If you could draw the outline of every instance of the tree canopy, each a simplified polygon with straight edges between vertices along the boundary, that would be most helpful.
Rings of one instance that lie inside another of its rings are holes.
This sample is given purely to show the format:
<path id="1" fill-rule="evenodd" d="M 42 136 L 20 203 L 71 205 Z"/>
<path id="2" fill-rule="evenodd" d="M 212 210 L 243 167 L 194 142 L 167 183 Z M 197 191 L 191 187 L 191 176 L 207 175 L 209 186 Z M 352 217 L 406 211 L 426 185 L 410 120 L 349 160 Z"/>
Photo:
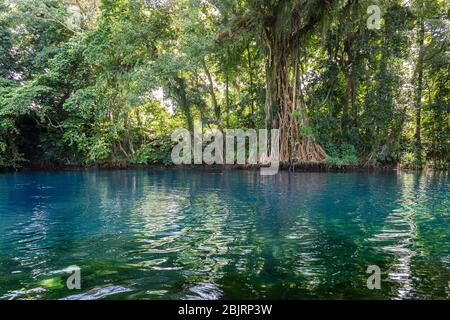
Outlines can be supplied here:
<path id="1" fill-rule="evenodd" d="M 448 170 L 450 143 L 450 56 L 449 2 L 444 0 L 379 0 L 375 1 L 355 0 L 175 0 L 0 0 L 0 168 L 80 166 L 130 164 L 170 164 L 171 131 L 182 126 L 192 130 L 196 120 L 201 120 L 205 126 L 222 130 L 237 128 L 281 128 L 281 160 L 286 163 L 321 162 L 334 166 L 402 165 L 412 168 L 431 167 Z M 370 28 L 371 11 L 367 9 L 374 4 L 380 9 L 379 28 Z"/>

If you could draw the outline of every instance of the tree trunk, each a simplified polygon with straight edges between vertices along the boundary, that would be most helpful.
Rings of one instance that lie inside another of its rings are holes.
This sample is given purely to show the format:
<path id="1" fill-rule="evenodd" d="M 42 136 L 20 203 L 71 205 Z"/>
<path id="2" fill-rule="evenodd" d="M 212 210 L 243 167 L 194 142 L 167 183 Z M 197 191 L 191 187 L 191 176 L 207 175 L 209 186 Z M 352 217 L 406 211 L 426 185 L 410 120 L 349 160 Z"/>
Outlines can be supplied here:
<path id="1" fill-rule="evenodd" d="M 192 116 L 189 101 L 187 96 L 186 87 L 186 83 L 185 79 L 180 77 L 176 77 L 177 88 L 176 89 L 177 93 L 176 94 L 178 102 L 185 116 L 188 126 L 189 131 L 193 134 L 194 128 L 193 120 Z"/>
<path id="2" fill-rule="evenodd" d="M 326 154 L 320 145 L 316 143 L 312 137 L 302 137 L 300 134 L 300 128 L 304 126 L 308 126 L 309 122 L 306 107 L 299 97 L 300 92 L 295 89 L 300 85 L 298 72 L 298 58 L 296 54 L 290 54 L 287 46 L 281 41 L 281 43 L 275 39 L 270 40 L 266 38 L 268 46 L 268 54 L 266 60 L 266 79 L 267 85 L 265 110 L 266 112 L 266 127 L 280 128 L 280 163 L 291 163 L 307 161 L 321 161 L 325 159 Z M 294 79 L 290 79 L 290 75 L 293 70 Z"/>
<path id="3" fill-rule="evenodd" d="M 204 70 L 208 80 L 208 86 L 210 93 L 214 112 L 216 123 L 220 131 L 223 131 L 223 126 L 221 122 L 221 112 L 220 107 L 217 100 L 214 88 L 214 84 L 211 73 L 210 72 L 206 64 L 206 60 L 205 62 L 204 58 L 202 62 Z"/>
<path id="4" fill-rule="evenodd" d="M 226 125 L 228 129 L 230 126 L 229 120 L 230 116 L 230 104 L 229 77 L 229 57 L 230 53 L 229 52 L 229 48 L 227 48 L 227 63 L 225 73 L 225 82 L 226 86 L 225 90 L 226 104 Z"/>
<path id="5" fill-rule="evenodd" d="M 422 18 L 420 18 L 420 22 L 418 40 L 419 52 L 417 64 L 416 68 L 417 76 L 416 90 L 415 99 L 416 120 L 415 137 L 415 153 L 417 165 L 420 167 L 422 166 L 422 154 L 421 131 L 421 105 L 423 86 L 423 67 L 424 45 L 424 34 L 425 36 L 424 22 Z"/>
<path id="6" fill-rule="evenodd" d="M 358 109 L 356 103 L 356 83 L 353 71 L 353 66 L 352 68 L 349 75 L 350 79 L 351 96 L 352 116 L 352 124 L 354 129 L 358 129 Z"/>
<path id="7" fill-rule="evenodd" d="M 299 49 L 304 43 L 306 37 L 311 34 L 314 28 L 326 13 L 326 9 L 333 4 L 333 0 L 318 1 L 315 10 L 308 10 L 309 1 L 297 1 L 279 0 L 273 5 L 271 13 L 265 17 L 262 38 L 263 43 L 266 48 L 266 98 L 265 107 L 267 128 L 280 128 L 280 162 L 287 163 L 314 161 L 323 161 L 327 155 L 320 145 L 316 143 L 311 135 L 302 135 L 302 128 L 308 128 L 309 121 L 305 102 L 300 98 L 301 90 L 298 71 Z"/>
<path id="8" fill-rule="evenodd" d="M 254 123 L 254 119 L 253 119 L 255 107 L 255 100 L 254 102 L 255 94 L 254 86 L 253 75 L 252 59 L 251 54 L 250 47 L 251 46 L 247 45 L 247 56 L 248 60 L 249 76 L 250 86 L 251 104 L 251 108 L 250 112 L 252 116 L 252 118 L 251 122 Z"/>
<path id="9" fill-rule="evenodd" d="M 345 75 L 346 79 L 346 90 L 344 100 L 342 117 L 341 121 L 341 129 L 344 136 L 347 140 L 350 140 L 350 130 L 351 126 L 356 128 L 357 124 L 357 108 L 355 103 L 356 97 L 356 87 L 353 67 L 354 59 L 352 50 L 353 44 L 354 39 L 352 33 L 345 38 L 344 44 L 344 51 L 346 55 L 347 60 L 342 59 L 342 69 Z M 351 117 L 350 114 L 350 106 L 351 108 Z"/>

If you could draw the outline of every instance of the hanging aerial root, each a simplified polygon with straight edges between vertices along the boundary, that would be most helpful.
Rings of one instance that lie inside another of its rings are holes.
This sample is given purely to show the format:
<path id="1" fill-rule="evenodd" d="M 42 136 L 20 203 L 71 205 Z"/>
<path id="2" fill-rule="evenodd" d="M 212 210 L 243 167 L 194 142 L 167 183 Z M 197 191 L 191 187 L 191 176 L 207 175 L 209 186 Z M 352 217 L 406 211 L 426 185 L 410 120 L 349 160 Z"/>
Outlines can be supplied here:
<path id="1" fill-rule="evenodd" d="M 327 157 L 326 153 L 320 145 L 315 142 L 312 138 L 304 137 L 299 137 L 300 142 L 297 149 L 298 150 L 294 150 L 294 154 L 292 158 L 293 158 L 294 162 L 303 162 L 307 161 L 314 162 L 318 162 L 323 161 Z"/>

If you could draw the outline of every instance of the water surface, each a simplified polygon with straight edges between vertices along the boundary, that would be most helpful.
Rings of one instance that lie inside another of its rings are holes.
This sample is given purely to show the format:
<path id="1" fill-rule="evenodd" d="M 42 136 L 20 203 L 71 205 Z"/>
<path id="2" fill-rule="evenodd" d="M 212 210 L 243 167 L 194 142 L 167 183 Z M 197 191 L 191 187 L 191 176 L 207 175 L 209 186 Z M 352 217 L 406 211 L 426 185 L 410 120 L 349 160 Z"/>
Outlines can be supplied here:
<path id="1" fill-rule="evenodd" d="M 271 177 L 260 176 L 259 172 L 235 171 L 130 170 L 50 173 L 0 174 L 0 299 L 306 299 L 449 299 L 450 262 L 449 193 L 450 180 L 447 174 L 381 173 L 374 174 L 354 173 L 282 173 Z M 68 290 L 65 285 L 68 274 L 63 270 L 72 265 L 81 267 L 82 290 Z M 379 266 L 381 273 L 381 290 L 369 290 L 366 285 L 368 265 Z"/>

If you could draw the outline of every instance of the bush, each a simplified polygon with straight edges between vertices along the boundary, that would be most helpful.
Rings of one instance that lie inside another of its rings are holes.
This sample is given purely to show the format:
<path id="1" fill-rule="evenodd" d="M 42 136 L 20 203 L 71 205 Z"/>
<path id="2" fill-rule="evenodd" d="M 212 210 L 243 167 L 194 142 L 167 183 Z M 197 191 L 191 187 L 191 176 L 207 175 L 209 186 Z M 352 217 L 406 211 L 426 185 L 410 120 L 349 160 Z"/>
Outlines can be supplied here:
<path id="1" fill-rule="evenodd" d="M 409 168 L 414 167 L 415 159 L 414 153 L 412 152 L 405 152 L 401 158 L 401 163 L 402 167 L 404 167 Z"/>
<path id="2" fill-rule="evenodd" d="M 326 164 L 340 168 L 348 166 L 355 166 L 359 163 L 356 149 L 353 145 L 344 143 L 339 146 L 331 145 L 326 147 L 327 152 L 328 156 L 325 160 Z"/>
<path id="3" fill-rule="evenodd" d="M 172 164 L 171 155 L 172 145 L 172 141 L 166 141 L 166 139 L 162 139 L 154 142 L 150 144 L 146 144 L 142 145 L 130 159 L 131 163 L 144 165 L 149 164 L 161 164 L 166 166 Z"/>

